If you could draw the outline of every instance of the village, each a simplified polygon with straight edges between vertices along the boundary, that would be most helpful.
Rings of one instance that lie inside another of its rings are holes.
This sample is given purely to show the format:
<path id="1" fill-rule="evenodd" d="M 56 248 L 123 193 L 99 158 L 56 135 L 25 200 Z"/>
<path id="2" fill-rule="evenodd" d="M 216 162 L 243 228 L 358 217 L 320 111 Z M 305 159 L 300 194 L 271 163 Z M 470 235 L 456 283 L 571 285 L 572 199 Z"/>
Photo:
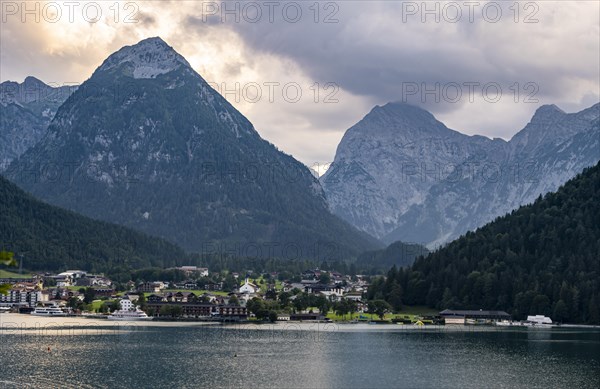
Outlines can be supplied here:
<path id="1" fill-rule="evenodd" d="M 253 276 L 251 271 L 242 277 L 237 273 L 209 273 L 209 269 L 192 266 L 183 266 L 172 269 L 184 276 L 182 281 L 146 280 L 138 283 L 131 281 L 121 287 L 102 274 L 93 274 L 80 270 L 69 270 L 56 274 L 44 273 L 21 277 L 10 277 L 0 278 L 0 284 L 10 284 L 11 288 L 6 295 L 0 295 L 0 310 L 31 314 L 37 307 L 54 306 L 69 314 L 107 314 L 119 309 L 119 302 L 123 299 L 129 299 L 154 318 L 186 320 L 230 320 L 234 321 L 251 319 L 282 320 L 326 320 L 325 316 L 335 303 L 345 300 L 351 301 L 348 310 L 355 312 L 367 312 L 367 307 L 361 300 L 368 284 L 359 276 L 353 278 L 336 272 L 322 272 L 318 269 L 304 271 L 297 282 L 281 280 L 278 273 L 269 273 Z M 232 278 L 236 281 L 232 284 L 226 280 Z"/>
<path id="2" fill-rule="evenodd" d="M 367 322 L 377 324 L 433 325 L 460 324 L 510 326 L 524 324 L 511 321 L 511 316 L 503 311 L 487 311 L 446 310 L 439 312 L 423 307 L 410 307 L 396 312 L 385 300 L 367 300 L 370 277 L 360 275 L 351 276 L 332 271 L 313 269 L 291 276 L 275 272 L 258 274 L 250 271 L 244 274 L 224 272 L 212 273 L 206 268 L 190 266 L 165 269 L 181 280 L 148 280 L 130 281 L 124 284 L 114 282 L 102 274 L 94 274 L 81 270 L 68 270 L 57 274 L 41 273 L 0 278 L 0 284 L 12 285 L 6 295 L 0 295 L 0 311 L 45 316 L 81 316 L 119 320 L 206 321 L 235 322 L 256 321 L 272 322 L 281 321 L 344 322 L 348 323 Z M 540 326 L 551 325 L 551 319 L 543 317 L 530 317 L 526 323 Z"/>

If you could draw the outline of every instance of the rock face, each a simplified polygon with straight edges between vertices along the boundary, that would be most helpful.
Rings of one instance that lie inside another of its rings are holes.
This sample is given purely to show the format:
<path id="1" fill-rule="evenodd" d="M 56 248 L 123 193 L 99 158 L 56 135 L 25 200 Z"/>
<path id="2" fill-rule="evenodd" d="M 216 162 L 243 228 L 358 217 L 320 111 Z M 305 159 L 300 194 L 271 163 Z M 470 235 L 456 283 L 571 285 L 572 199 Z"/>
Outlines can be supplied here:
<path id="1" fill-rule="evenodd" d="M 15 82 L 7 81 L 0 84 L 0 172 L 6 169 L 12 160 L 19 156 L 41 139 L 58 108 L 76 88 L 75 86 L 52 87 L 33 77 L 28 77 L 20 84 Z"/>
<path id="2" fill-rule="evenodd" d="M 22 187 L 48 202 L 74 210 L 88 216 L 129 226 L 169 240 L 187 249 L 207 254 L 225 251 L 231 255 L 254 256 L 281 256 L 291 258 L 322 258 L 354 255 L 366 248 L 377 247 L 380 243 L 330 213 L 320 184 L 305 166 L 261 138 L 250 122 L 215 91 L 191 68 L 185 59 L 159 38 L 151 38 L 123 48 L 110 56 L 58 111 L 42 140 L 11 165 L 9 177 Z"/>
<path id="3" fill-rule="evenodd" d="M 594 165 L 600 158 L 599 104 L 578 113 L 567 114 L 555 106 L 542 106 L 536 112 L 530 123 L 509 141 L 478 136 L 468 136 L 449 129 L 425 110 L 402 103 L 390 103 L 382 107 L 377 106 L 358 123 L 347 131 L 338 147 L 333 165 L 320 179 L 332 211 L 360 229 L 388 243 L 398 240 L 426 244 L 430 248 L 453 239 L 537 198 L 541 194 L 554 190 L 588 166 Z"/>

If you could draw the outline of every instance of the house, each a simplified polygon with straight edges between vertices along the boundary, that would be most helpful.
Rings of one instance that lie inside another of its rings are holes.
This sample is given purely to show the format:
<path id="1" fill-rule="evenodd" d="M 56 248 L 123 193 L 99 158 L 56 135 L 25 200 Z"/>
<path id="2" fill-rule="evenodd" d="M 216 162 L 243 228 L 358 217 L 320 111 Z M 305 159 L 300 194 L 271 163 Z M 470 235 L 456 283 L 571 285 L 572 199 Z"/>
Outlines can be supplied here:
<path id="1" fill-rule="evenodd" d="M 205 284 L 204 288 L 209 291 L 221 291 L 223 286 L 223 283 L 221 282 L 216 283 L 214 282 L 210 282 Z"/>
<path id="2" fill-rule="evenodd" d="M 227 320 L 241 320 L 247 318 L 247 311 L 246 307 L 231 305 L 220 305 L 218 309 L 219 315 L 222 319 Z"/>
<path id="3" fill-rule="evenodd" d="M 307 293 L 318 294 L 324 291 L 330 291 L 331 289 L 328 285 L 317 283 L 314 283 L 310 284 L 306 284 L 303 291 Z"/>
<path id="4" fill-rule="evenodd" d="M 352 292 L 345 293 L 343 297 L 346 299 L 354 301 L 361 301 L 362 299 L 362 293 L 357 291 L 350 291 Z"/>
<path id="5" fill-rule="evenodd" d="M 465 324 L 466 320 L 470 319 L 478 321 L 493 321 L 510 320 L 511 316 L 507 313 L 503 311 L 475 310 L 454 310 L 446 309 L 438 314 L 444 319 L 446 324 Z"/>
<path id="6" fill-rule="evenodd" d="M 147 293 L 156 293 L 160 292 L 161 288 L 161 284 L 157 282 L 145 282 L 141 284 L 139 284 L 137 290 L 138 292 Z"/>
<path id="7" fill-rule="evenodd" d="M 163 295 L 157 294 L 152 294 L 148 296 L 146 300 L 148 304 L 160 303 L 161 302 L 166 301 L 166 300 Z"/>
<path id="8" fill-rule="evenodd" d="M 208 277 L 209 273 L 208 268 L 204 268 L 195 266 L 183 266 L 174 268 L 183 272 L 187 275 L 189 276 L 193 273 L 197 273 L 202 277 Z"/>
<path id="9" fill-rule="evenodd" d="M 325 290 L 318 292 L 322 295 L 323 295 L 328 298 L 329 301 L 340 301 L 343 296 L 343 289 L 335 287 L 334 288 L 330 288 L 330 290 Z"/>
<path id="10" fill-rule="evenodd" d="M 88 275 L 79 279 L 75 280 L 76 286 L 90 286 L 109 287 L 112 285 L 112 281 L 102 276 L 94 275 Z"/>
<path id="11" fill-rule="evenodd" d="M 93 288 L 97 297 L 111 297 L 115 294 L 115 290 L 111 288 L 106 288 L 104 287 L 96 288 L 97 287 Z"/>
<path id="12" fill-rule="evenodd" d="M 191 293 L 183 292 L 177 292 L 175 293 L 168 293 L 165 297 L 166 301 L 169 302 L 178 302 L 182 303 L 191 302 L 195 300 L 195 294 L 190 292 Z"/>
<path id="13" fill-rule="evenodd" d="M 287 282 L 283 282 L 282 285 L 282 291 L 285 292 L 291 292 L 292 288 L 293 290 L 292 284 L 291 284 Z"/>
<path id="14" fill-rule="evenodd" d="M 74 283 L 71 275 L 58 275 L 53 277 L 55 279 L 57 287 L 66 287 L 73 286 Z"/>

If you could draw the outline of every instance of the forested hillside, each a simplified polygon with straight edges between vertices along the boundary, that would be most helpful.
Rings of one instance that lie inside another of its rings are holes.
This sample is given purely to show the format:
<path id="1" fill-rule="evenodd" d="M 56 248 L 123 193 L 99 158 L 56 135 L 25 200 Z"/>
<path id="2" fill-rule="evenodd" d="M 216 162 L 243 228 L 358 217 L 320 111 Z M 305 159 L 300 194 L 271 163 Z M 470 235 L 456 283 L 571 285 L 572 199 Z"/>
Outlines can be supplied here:
<path id="1" fill-rule="evenodd" d="M 94 220 L 63 209 L 45 204 L 32 197 L 4 178 L 0 176 L 0 248 L 14 252 L 18 261 L 23 260 L 26 268 L 36 270 L 65 270 L 69 268 L 80 268 L 91 271 L 102 271 L 114 274 L 132 268 L 155 266 L 163 267 L 175 265 L 178 261 L 184 261 L 187 254 L 176 246 L 164 240 L 156 238 L 120 226 Z"/>
<path id="2" fill-rule="evenodd" d="M 369 273 L 377 273 L 379 271 L 388 269 L 392 266 L 403 267 L 412 265 L 416 257 L 427 255 L 429 251 L 426 247 L 415 243 L 407 243 L 398 241 L 391 244 L 384 249 L 367 251 L 359 255 L 356 262 L 358 267 Z"/>
<path id="3" fill-rule="evenodd" d="M 425 257 L 419 258 L 410 269 L 391 270 L 386 281 L 376 281 L 369 292 L 371 298 L 396 299 L 399 292 L 403 304 L 426 304 L 435 308 L 494 309 L 506 310 L 519 320 L 530 314 L 544 314 L 559 322 L 588 323 L 600 324 L 600 163 L 589 168 L 555 192 L 539 198 L 533 203 L 497 219 L 474 232 L 470 232 L 443 248 Z"/>

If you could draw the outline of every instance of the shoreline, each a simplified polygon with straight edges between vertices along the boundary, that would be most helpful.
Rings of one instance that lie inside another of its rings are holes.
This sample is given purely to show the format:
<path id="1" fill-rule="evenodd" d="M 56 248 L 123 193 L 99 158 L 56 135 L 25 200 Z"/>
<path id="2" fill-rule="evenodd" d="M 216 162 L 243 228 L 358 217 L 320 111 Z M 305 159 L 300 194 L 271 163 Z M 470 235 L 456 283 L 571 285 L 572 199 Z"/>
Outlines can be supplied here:
<path id="1" fill-rule="evenodd" d="M 577 331 L 583 330 L 600 332 L 600 326 L 578 325 L 564 325 L 548 328 L 512 327 L 465 325 L 428 325 L 424 326 L 391 324 L 348 323 L 338 322 L 292 322 L 286 321 L 271 323 L 244 322 L 236 323 L 227 323 L 208 321 L 111 321 L 80 316 L 76 317 L 46 317 L 9 313 L 2 313 L 0 317 L 0 337 L 22 334 L 54 334 L 60 332 L 66 332 L 74 335 L 79 333 L 83 334 L 87 332 L 106 333 L 117 333 L 137 330 L 167 328 L 213 328 L 244 331 L 252 330 L 271 331 L 302 331 L 325 332 L 370 332 L 440 333 L 515 332 L 527 332 L 531 333 Z"/>

